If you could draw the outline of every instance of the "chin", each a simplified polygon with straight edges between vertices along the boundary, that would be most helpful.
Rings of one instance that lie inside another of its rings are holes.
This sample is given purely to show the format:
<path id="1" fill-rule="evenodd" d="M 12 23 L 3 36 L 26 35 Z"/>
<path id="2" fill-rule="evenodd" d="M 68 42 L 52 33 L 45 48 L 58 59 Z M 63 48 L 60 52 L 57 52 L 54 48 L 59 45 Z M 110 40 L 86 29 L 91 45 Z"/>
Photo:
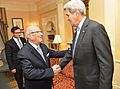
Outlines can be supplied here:
<path id="1" fill-rule="evenodd" d="M 40 44 L 42 41 L 44 40 L 40 40 Z"/>

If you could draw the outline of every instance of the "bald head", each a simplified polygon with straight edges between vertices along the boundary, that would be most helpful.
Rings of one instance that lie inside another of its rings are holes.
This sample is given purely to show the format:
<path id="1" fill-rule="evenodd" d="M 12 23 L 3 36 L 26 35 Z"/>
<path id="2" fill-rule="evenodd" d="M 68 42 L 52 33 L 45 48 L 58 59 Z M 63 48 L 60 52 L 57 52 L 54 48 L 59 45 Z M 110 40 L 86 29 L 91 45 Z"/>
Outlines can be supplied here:
<path id="1" fill-rule="evenodd" d="M 37 31 L 40 31 L 40 28 L 36 26 L 28 26 L 26 30 L 26 37 L 28 37 L 28 35 Z"/>
<path id="2" fill-rule="evenodd" d="M 28 26 L 26 30 L 26 37 L 29 43 L 30 42 L 31 42 L 37 45 L 38 45 L 42 42 L 42 38 L 43 34 L 39 27 L 35 26 Z"/>

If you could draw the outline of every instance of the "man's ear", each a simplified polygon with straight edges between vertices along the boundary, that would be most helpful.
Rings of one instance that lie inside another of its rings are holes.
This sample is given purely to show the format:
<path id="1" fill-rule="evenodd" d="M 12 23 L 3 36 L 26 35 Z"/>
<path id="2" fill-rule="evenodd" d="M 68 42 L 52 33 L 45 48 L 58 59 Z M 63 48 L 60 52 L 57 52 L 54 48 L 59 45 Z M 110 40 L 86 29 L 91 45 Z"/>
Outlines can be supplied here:
<path id="1" fill-rule="evenodd" d="M 31 36 L 29 33 L 26 37 L 26 39 L 30 39 L 30 35 Z"/>
<path id="2" fill-rule="evenodd" d="M 75 12 L 77 17 L 78 16 L 81 14 L 79 10 L 78 10 Z"/>

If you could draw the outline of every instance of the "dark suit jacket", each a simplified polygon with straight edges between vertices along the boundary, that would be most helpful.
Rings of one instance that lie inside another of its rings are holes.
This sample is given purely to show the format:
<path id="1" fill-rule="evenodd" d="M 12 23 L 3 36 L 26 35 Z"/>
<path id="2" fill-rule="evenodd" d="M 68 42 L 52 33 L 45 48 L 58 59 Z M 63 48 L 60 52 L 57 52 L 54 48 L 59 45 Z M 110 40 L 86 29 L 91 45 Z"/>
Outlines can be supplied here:
<path id="1" fill-rule="evenodd" d="M 111 50 L 110 43 L 108 36 L 105 30 L 104 26 L 94 21 L 90 20 L 87 18 L 84 23 L 81 29 L 80 35 L 79 36 L 78 41 L 76 45 L 75 54 L 73 59 L 74 65 L 73 63 L 74 69 L 75 85 L 76 89 L 112 89 L 112 85 L 113 69 L 113 59 Z M 62 68 L 70 61 L 72 57 L 72 53 L 70 51 L 59 64 L 60 64 Z M 72 41 L 74 42 L 74 40 Z M 74 43 L 72 44 L 74 45 Z"/>
<path id="2" fill-rule="evenodd" d="M 9 66 L 10 70 L 11 70 L 17 67 L 18 65 L 17 54 L 20 49 L 19 48 L 17 44 L 12 37 L 11 39 L 6 42 L 5 46 L 5 50 L 6 56 Z M 25 38 L 20 38 L 21 41 L 23 45 L 26 43 L 26 42 Z"/>
<path id="3" fill-rule="evenodd" d="M 50 62 L 49 58 L 53 57 L 56 58 L 63 57 L 65 55 L 66 51 L 60 51 L 62 52 L 56 51 L 55 51 L 48 49 L 46 45 L 42 44 L 40 45 L 44 55 L 45 59 L 47 63 L 45 63 L 41 56 L 31 44 L 27 43 L 19 52 L 18 54 L 18 58 L 21 64 L 22 68 L 23 71 L 26 79 L 26 89 L 51 89 L 52 79 L 54 76 L 54 74 L 52 68 L 50 68 Z"/>

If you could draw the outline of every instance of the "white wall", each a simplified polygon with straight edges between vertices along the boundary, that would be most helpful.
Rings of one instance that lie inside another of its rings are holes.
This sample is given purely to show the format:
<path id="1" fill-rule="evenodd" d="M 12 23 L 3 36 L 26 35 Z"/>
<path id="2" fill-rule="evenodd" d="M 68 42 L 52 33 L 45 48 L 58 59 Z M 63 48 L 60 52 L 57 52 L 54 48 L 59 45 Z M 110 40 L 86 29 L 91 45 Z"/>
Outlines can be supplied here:
<path id="1" fill-rule="evenodd" d="M 114 66 L 115 64 L 114 71 L 114 80 L 113 85 L 114 89 L 120 89 L 120 60 L 116 60 Z"/>
<path id="2" fill-rule="evenodd" d="M 105 23 L 104 20 L 105 16 L 104 18 L 104 0 L 89 0 L 89 15 L 90 19 L 92 19 L 97 21 L 103 24 Z"/>

